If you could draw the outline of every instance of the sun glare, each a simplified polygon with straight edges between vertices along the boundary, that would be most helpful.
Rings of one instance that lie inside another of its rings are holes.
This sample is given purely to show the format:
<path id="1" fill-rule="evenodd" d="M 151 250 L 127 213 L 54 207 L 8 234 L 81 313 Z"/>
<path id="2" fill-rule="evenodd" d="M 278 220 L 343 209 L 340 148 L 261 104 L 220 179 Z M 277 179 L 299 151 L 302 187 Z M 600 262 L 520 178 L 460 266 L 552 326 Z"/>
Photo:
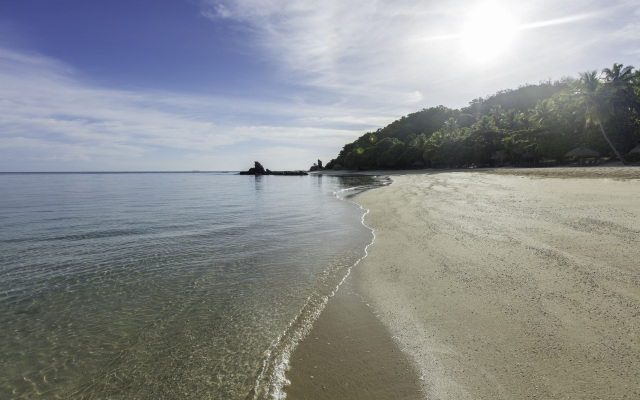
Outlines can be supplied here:
<path id="1" fill-rule="evenodd" d="M 517 32 L 517 25 L 513 15 L 506 9 L 496 4 L 491 3 L 487 3 L 478 6 L 469 12 L 465 20 L 461 37 L 461 48 L 463 55 L 469 59 L 469 61 L 478 64 L 488 64 L 503 58 L 510 51 Z"/>

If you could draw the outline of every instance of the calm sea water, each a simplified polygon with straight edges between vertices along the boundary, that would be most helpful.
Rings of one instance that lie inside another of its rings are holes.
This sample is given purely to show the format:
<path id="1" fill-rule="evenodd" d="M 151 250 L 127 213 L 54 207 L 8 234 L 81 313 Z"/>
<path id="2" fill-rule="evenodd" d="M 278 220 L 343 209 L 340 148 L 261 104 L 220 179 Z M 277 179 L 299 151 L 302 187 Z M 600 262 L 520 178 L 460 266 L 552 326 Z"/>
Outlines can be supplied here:
<path id="1" fill-rule="evenodd" d="M 353 188 L 377 185 L 374 178 L 243 176 L 227 173 L 108 173 L 100 174 L 0 174 L 0 399 L 244 399 L 281 398 L 288 356 L 349 270 L 364 254 L 374 235 L 361 223 L 365 211 L 347 199 Z"/>

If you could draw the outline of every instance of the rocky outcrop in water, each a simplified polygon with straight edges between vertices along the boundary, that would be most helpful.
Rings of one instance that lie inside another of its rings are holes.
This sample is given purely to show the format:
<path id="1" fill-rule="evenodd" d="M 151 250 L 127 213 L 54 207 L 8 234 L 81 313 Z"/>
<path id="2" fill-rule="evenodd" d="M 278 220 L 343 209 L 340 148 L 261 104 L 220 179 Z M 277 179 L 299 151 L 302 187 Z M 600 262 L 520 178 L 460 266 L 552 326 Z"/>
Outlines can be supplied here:
<path id="1" fill-rule="evenodd" d="M 309 171 L 321 171 L 323 168 L 323 164 L 321 160 L 319 158 L 317 164 L 314 164 L 312 167 L 311 166 Z"/>
<path id="2" fill-rule="evenodd" d="M 303 171 L 270 171 L 269 169 L 265 169 L 259 161 L 255 161 L 255 165 L 247 171 L 243 171 L 238 174 L 243 175 L 252 175 L 256 176 L 263 175 L 279 175 L 294 176 L 298 176 L 309 175 Z"/>

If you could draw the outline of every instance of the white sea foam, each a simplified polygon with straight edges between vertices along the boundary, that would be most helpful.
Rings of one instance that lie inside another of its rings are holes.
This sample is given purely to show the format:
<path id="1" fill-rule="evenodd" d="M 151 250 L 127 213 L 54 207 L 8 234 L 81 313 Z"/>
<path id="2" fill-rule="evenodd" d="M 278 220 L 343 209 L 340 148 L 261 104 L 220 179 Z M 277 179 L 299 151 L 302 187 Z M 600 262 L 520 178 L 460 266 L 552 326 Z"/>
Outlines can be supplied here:
<path id="1" fill-rule="evenodd" d="M 353 201 L 348 200 L 362 210 L 361 224 L 371 232 L 371 240 L 364 248 L 364 254 L 345 270 L 344 274 L 329 295 L 323 296 L 316 302 L 310 297 L 295 319 L 279 337 L 276 342 L 263 361 L 263 367 L 254 387 L 254 400 L 266 399 L 281 400 L 288 396 L 284 388 L 291 383 L 285 376 L 290 367 L 290 357 L 297 346 L 308 334 L 329 300 L 346 280 L 352 271 L 368 254 L 368 248 L 375 243 L 375 231 L 366 225 L 365 218 L 369 211 Z M 333 193 L 340 200 L 346 200 L 363 191 L 373 187 L 369 185 L 344 188 Z"/>

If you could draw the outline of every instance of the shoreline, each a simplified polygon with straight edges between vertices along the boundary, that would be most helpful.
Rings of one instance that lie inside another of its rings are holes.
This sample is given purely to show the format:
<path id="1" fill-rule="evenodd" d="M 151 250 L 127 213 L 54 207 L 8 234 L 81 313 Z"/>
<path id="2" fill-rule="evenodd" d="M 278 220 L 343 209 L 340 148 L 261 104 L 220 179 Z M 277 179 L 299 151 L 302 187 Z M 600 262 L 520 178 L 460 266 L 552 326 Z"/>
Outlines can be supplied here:
<path id="1" fill-rule="evenodd" d="M 377 236 L 367 255 L 353 272 L 352 289 L 369 303 L 395 346 L 402 349 L 408 363 L 416 366 L 423 397 L 448 399 L 509 398 L 640 398 L 640 290 L 640 270 L 635 266 L 640 257 L 640 168 L 607 166 L 447 171 L 367 171 L 354 174 L 393 176 L 393 185 L 361 193 L 354 201 L 370 211 L 365 220 Z M 328 171 L 328 174 L 351 175 L 353 171 Z M 345 357 L 357 359 L 358 354 L 346 353 Z M 322 313 L 316 325 L 322 328 Z"/>
<path id="2" fill-rule="evenodd" d="M 431 175 L 447 173 L 484 173 L 504 175 L 532 176 L 564 179 L 569 178 L 600 178 L 623 179 L 640 179 L 640 166 L 634 165 L 629 165 L 625 166 L 620 163 L 612 163 L 612 164 L 601 166 L 589 166 L 585 167 L 575 166 L 565 166 L 541 168 L 527 168 L 507 167 L 468 169 L 418 169 L 396 170 L 327 170 L 310 172 L 309 175 L 348 176 L 393 176 L 416 175 Z"/>
<path id="3" fill-rule="evenodd" d="M 362 295 L 355 290 L 355 276 L 359 264 L 368 256 L 367 249 L 375 244 L 375 234 L 372 241 L 365 249 L 365 256 L 356 263 L 334 293 L 329 299 L 308 333 L 298 344 L 290 356 L 286 376 L 288 382 L 283 389 L 288 398 L 312 400 L 319 399 L 336 399 L 365 400 L 380 399 L 417 400 L 422 398 L 418 371 L 412 360 L 402 351 L 388 329 L 381 321 Z M 361 194 L 374 189 L 389 186 L 391 182 L 387 176 L 380 176 L 378 184 L 359 190 L 341 199 L 357 204 L 356 200 Z M 365 226 L 366 212 L 361 222 Z M 350 176 L 364 176 L 355 174 Z"/>
<path id="4" fill-rule="evenodd" d="M 402 352 L 389 330 L 377 317 L 372 309 L 355 289 L 352 273 L 329 300 L 307 336 L 298 345 L 291 355 L 289 369 L 286 375 L 291 384 L 283 388 L 289 399 L 319 400 L 324 399 L 372 400 L 377 399 L 417 400 L 422 398 L 418 372 L 408 355 Z"/>

